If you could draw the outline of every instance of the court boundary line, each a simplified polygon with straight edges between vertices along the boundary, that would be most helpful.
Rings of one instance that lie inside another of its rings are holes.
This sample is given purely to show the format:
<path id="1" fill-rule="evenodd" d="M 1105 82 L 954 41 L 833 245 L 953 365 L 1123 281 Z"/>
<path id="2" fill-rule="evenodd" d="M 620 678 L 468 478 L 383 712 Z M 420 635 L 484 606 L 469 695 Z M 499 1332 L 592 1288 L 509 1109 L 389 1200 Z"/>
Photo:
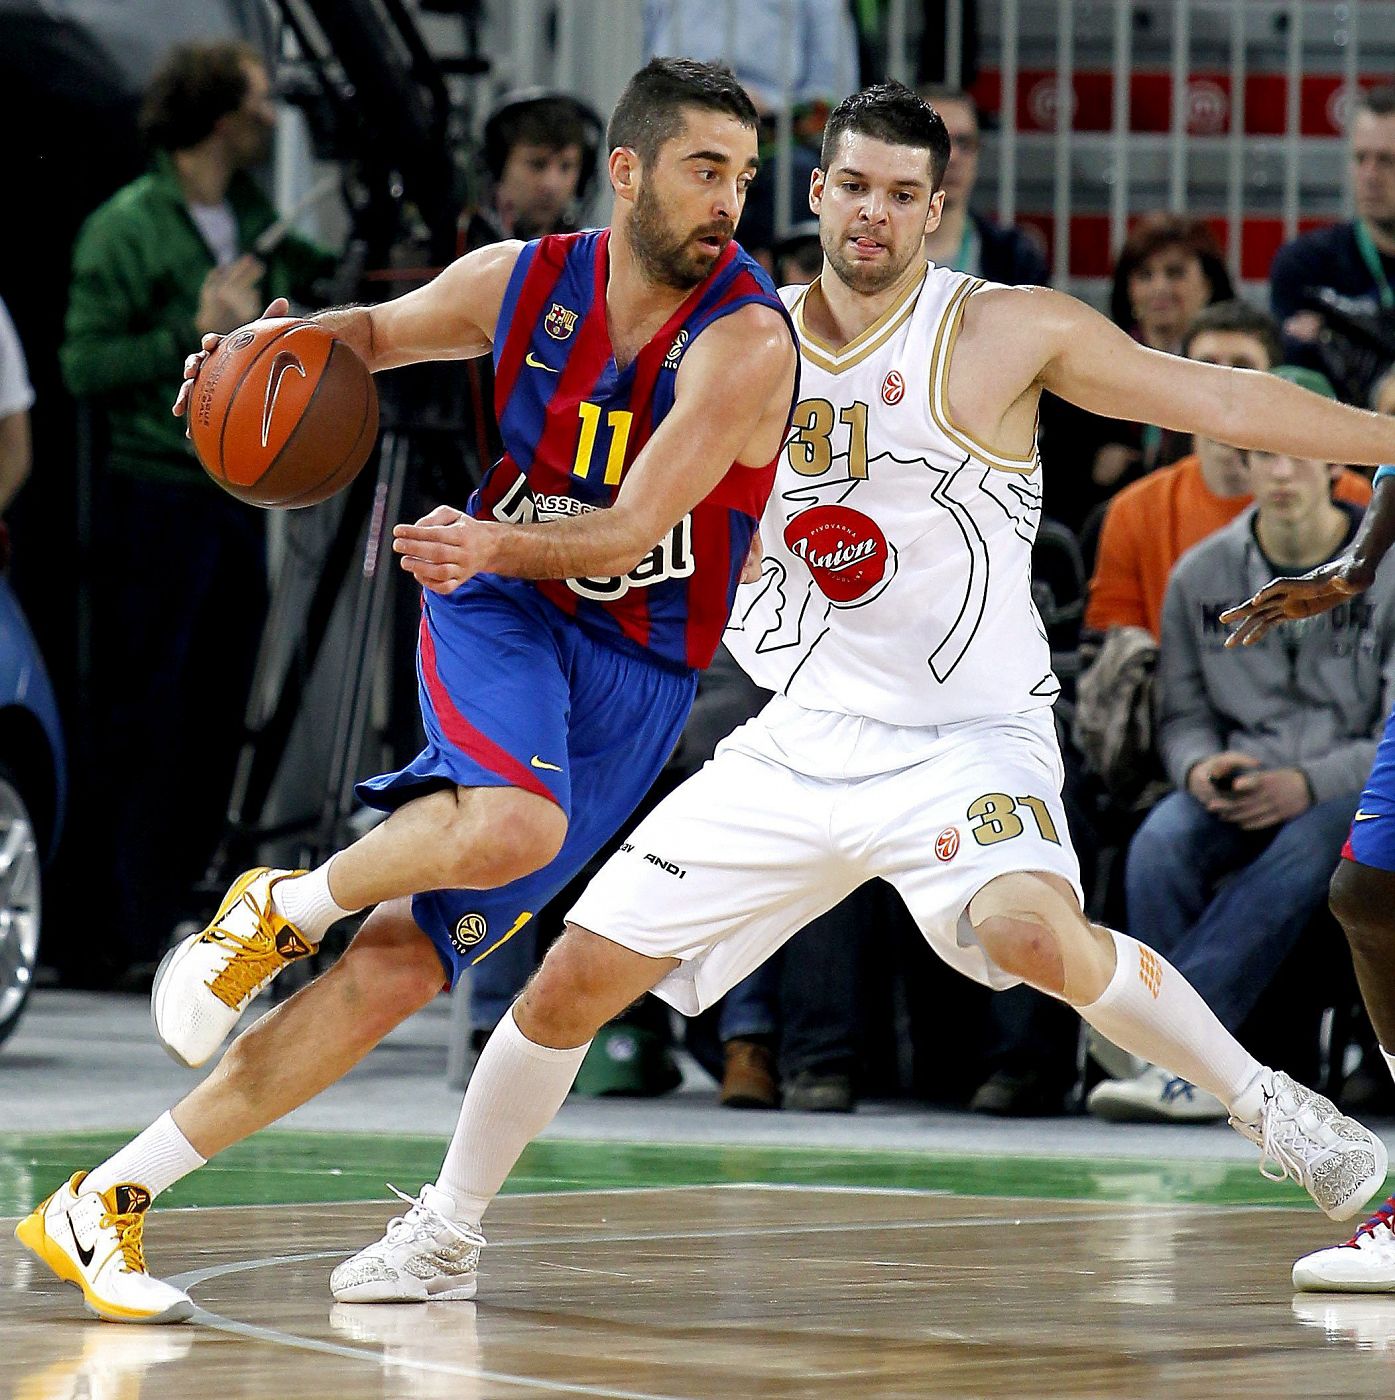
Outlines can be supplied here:
<path id="1" fill-rule="evenodd" d="M 496 1250 L 531 1248 L 552 1244 L 610 1244 L 729 1238 L 734 1235 L 759 1238 L 869 1229 L 867 1221 L 838 1223 L 700 1231 L 666 1231 L 644 1234 L 610 1232 L 501 1241 L 487 1247 Z M 434 1373 L 470 1377 L 522 1389 L 627 1400 L 698 1400 L 678 1393 L 626 1391 L 576 1383 L 539 1380 L 443 1362 L 394 1356 L 391 1365 Z M 229 1318 L 197 1305 L 190 1321 L 215 1330 L 271 1344 L 368 1361 L 385 1372 L 389 1360 L 385 1350 L 311 1338 Z M 341 1257 L 343 1250 L 335 1249 L 239 1260 L 169 1275 L 166 1281 L 186 1291 L 212 1279 L 282 1264 Z M 1001 1221 L 975 1213 L 930 1221 L 888 1221 L 871 1223 L 871 1229 L 886 1230 L 969 1228 Z M 698 1183 L 679 1187 L 599 1188 L 592 1192 L 553 1192 L 515 1193 L 520 1197 L 539 1199 L 561 1195 L 658 1193 L 671 1190 L 714 1189 Z M 1055 1216 L 1043 1215 L 1022 1224 L 1068 1224 L 1091 1220 L 1092 1213 L 1075 1212 Z M 724 1189 L 766 1189 L 762 1183 L 719 1183 Z M 1093 1219 L 1113 1219 L 1118 1210 L 1093 1211 Z M 822 1190 L 819 1186 L 786 1185 L 789 1190 Z M 861 1188 L 833 1188 L 860 1193 Z"/>

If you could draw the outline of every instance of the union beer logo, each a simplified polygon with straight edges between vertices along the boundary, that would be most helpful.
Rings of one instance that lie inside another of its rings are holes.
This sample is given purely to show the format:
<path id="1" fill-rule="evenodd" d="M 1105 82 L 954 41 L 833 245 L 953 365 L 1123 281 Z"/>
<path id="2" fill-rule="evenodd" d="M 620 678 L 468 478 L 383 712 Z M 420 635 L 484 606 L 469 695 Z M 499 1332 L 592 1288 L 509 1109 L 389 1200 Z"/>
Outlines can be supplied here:
<path id="1" fill-rule="evenodd" d="M 452 932 L 451 938 L 453 943 L 459 951 L 463 951 L 477 944 L 487 935 L 487 922 L 484 916 L 478 913 L 467 913 L 460 918 Z"/>
<path id="2" fill-rule="evenodd" d="M 574 332 L 578 318 L 577 312 L 554 302 L 544 320 L 544 329 L 551 338 L 560 341 L 568 339 Z"/>
<path id="3" fill-rule="evenodd" d="M 879 526 L 870 517 L 843 505 L 817 505 L 799 513 L 785 526 L 784 541 L 790 552 L 805 563 L 822 593 L 834 604 L 845 606 L 858 602 L 881 584 L 886 574 L 889 556 L 887 541 Z"/>
<path id="4" fill-rule="evenodd" d="M 947 827 L 939 833 L 936 839 L 934 848 L 937 859 L 944 863 L 952 861 L 958 851 L 960 840 L 957 828 L 953 827 Z"/>

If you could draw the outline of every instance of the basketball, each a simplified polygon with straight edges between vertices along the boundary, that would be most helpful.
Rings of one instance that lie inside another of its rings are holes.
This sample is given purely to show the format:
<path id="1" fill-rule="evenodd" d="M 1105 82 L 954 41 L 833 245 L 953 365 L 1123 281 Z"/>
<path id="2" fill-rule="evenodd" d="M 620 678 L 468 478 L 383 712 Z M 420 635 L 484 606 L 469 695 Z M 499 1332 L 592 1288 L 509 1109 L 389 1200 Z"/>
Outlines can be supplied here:
<path id="1" fill-rule="evenodd" d="M 226 336 L 203 366 L 195 382 L 188 410 L 190 435 L 201 465 L 220 486 L 246 503 L 269 508 L 297 508 L 320 503 L 349 483 L 364 465 L 373 447 L 378 427 L 378 398 L 368 369 L 350 346 L 316 323 L 293 317 L 253 321 Z"/>

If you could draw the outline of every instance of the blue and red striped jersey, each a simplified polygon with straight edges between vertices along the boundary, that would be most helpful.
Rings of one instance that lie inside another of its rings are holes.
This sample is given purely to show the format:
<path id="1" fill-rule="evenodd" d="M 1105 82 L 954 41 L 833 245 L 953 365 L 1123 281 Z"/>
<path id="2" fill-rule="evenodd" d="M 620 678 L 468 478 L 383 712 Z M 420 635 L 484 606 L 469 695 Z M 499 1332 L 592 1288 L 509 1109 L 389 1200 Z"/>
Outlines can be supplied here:
<path id="1" fill-rule="evenodd" d="M 508 284 L 494 341 L 495 405 L 504 451 L 468 504 L 471 515 L 518 523 L 562 518 L 613 505 L 627 470 L 674 404 L 676 373 L 685 350 L 708 325 L 754 301 L 771 307 L 790 320 L 767 274 L 734 242 L 729 243 L 710 272 L 626 367 L 617 367 L 607 328 L 608 230 L 549 236 L 524 246 Z M 773 484 L 775 460 L 759 468 L 733 464 L 716 488 L 627 576 L 535 582 L 532 586 L 594 636 L 681 668 L 704 668 L 712 658 L 727 621 L 748 547 Z"/>

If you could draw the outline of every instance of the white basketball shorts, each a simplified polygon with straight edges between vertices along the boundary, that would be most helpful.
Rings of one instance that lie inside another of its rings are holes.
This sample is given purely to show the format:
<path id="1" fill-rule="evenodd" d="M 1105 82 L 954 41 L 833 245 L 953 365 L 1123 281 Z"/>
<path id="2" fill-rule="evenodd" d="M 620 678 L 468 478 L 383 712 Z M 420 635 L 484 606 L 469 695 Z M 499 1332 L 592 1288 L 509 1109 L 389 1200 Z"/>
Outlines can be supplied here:
<path id="1" fill-rule="evenodd" d="M 897 889 L 927 940 L 944 961 L 978 981 L 998 989 L 1018 981 L 991 964 L 974 937 L 965 914 L 971 898 L 994 877 L 1011 872 L 1053 872 L 1069 881 L 1080 899 L 1079 869 L 1059 796 L 1064 773 L 1050 709 L 931 728 L 902 728 L 859 717 L 808 711 L 779 696 L 722 743 L 711 761 L 654 809 L 599 872 L 569 914 L 569 921 L 644 955 L 682 961 L 654 990 L 690 1017 L 711 1005 L 803 927 L 869 879 L 882 876 Z"/>

